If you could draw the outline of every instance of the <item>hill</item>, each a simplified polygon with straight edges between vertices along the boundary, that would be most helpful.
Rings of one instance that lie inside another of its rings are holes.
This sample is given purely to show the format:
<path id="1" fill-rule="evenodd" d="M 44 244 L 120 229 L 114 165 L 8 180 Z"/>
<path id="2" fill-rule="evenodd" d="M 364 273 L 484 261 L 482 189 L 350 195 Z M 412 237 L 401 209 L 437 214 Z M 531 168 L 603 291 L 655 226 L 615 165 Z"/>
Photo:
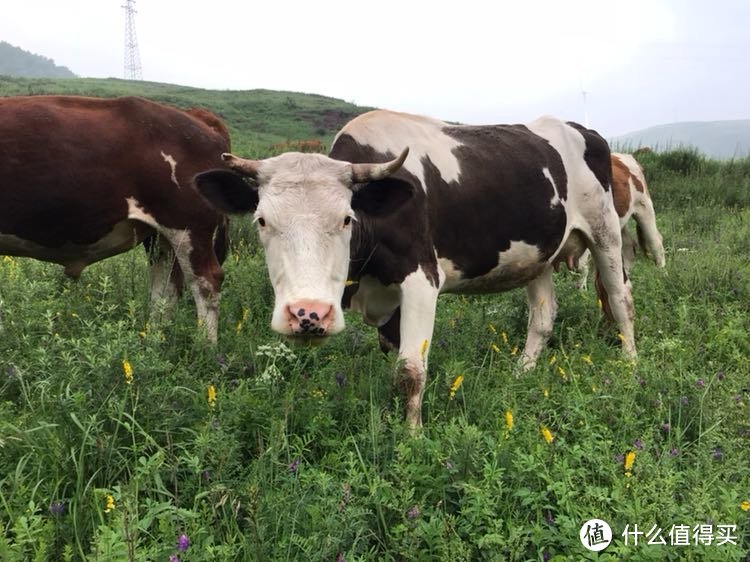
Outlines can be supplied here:
<path id="1" fill-rule="evenodd" d="M 612 139 L 613 146 L 623 149 L 635 149 L 642 146 L 648 146 L 657 151 L 663 151 L 681 147 L 693 147 L 707 156 L 719 159 L 741 158 L 750 155 L 750 120 L 730 120 L 726 121 L 696 122 L 683 122 L 657 126 L 634 132 Z"/>
<path id="2" fill-rule="evenodd" d="M 0 40 L 0 75 L 28 77 L 72 78 L 76 76 L 71 70 L 63 66 L 57 66 L 53 60 L 39 55 L 28 52 L 20 48 Z"/>
<path id="3" fill-rule="evenodd" d="M 0 76 L 0 96 L 22 95 L 57 94 L 109 97 L 137 95 L 182 108 L 198 106 L 208 108 L 222 118 L 231 132 L 233 152 L 250 157 L 264 157 L 280 149 L 274 145 L 284 145 L 290 141 L 316 139 L 328 147 L 336 132 L 353 117 L 370 109 L 340 100 L 319 95 L 258 89 L 238 91 L 222 90 L 208 90 L 183 86 L 149 82 L 114 79 L 75 78 L 71 79 L 35 79 Z"/>

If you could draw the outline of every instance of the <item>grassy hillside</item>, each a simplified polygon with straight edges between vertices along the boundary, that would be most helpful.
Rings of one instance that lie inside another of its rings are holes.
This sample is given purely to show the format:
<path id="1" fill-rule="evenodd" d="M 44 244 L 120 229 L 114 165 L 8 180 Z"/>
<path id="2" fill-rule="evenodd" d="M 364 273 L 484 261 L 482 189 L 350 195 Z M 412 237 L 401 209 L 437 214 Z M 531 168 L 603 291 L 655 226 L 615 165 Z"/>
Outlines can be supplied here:
<path id="1" fill-rule="evenodd" d="M 639 147 L 647 146 L 661 152 L 677 149 L 681 147 L 692 147 L 709 157 L 722 159 L 743 158 L 750 155 L 750 120 L 733 120 L 729 121 L 699 122 L 685 122 L 658 126 L 638 131 L 613 139 L 613 145 L 629 150 L 633 150 Z"/>
<path id="2" fill-rule="evenodd" d="M 213 111 L 224 120 L 230 130 L 234 151 L 244 156 L 259 157 L 270 155 L 272 145 L 297 140 L 318 139 L 328 146 L 338 129 L 351 118 L 369 109 L 332 98 L 311 94 L 262 90 L 237 91 L 209 90 L 166 84 L 114 79 L 26 79 L 0 76 L 0 95 L 68 94 L 107 97 L 126 95 L 138 95 L 179 107 L 203 106 Z"/>
<path id="3" fill-rule="evenodd" d="M 0 258 L 0 560 L 7 561 L 256 561 L 277 560 L 344 561 L 399 560 L 491 561 L 668 560 L 743 562 L 750 553 L 750 203 L 750 160 L 721 163 L 685 151 L 643 156 L 667 253 L 667 268 L 661 271 L 641 257 L 633 269 L 638 363 L 622 361 L 615 334 L 601 319 L 593 293 L 576 291 L 571 274 L 556 276 L 559 310 L 551 345 L 531 372 L 519 375 L 516 363 L 526 332 L 526 299 L 523 291 L 472 298 L 449 296 L 440 299 L 424 406 L 424 433 L 412 438 L 404 426 L 400 398 L 393 385 L 394 359 L 379 352 L 376 333 L 350 314 L 346 331 L 322 347 L 291 349 L 268 328 L 273 296 L 261 254 L 250 231 L 235 231 L 234 252 L 226 262 L 218 347 L 210 347 L 195 326 L 195 310 L 187 295 L 180 301 L 171 324 L 148 325 L 147 258 L 138 250 L 87 268 L 78 284 L 62 280 L 59 267 L 27 259 Z M 584 551 L 578 536 L 583 523 L 594 517 L 608 521 L 614 533 L 614 543 L 599 555 Z M 252 103 L 267 94 L 269 113 L 279 111 L 274 94 L 257 92 Z M 164 86 L 160 93 L 187 101 L 179 90 Z M 334 101 L 296 98 L 326 108 Z M 227 120 L 238 111 L 226 100 Z"/>

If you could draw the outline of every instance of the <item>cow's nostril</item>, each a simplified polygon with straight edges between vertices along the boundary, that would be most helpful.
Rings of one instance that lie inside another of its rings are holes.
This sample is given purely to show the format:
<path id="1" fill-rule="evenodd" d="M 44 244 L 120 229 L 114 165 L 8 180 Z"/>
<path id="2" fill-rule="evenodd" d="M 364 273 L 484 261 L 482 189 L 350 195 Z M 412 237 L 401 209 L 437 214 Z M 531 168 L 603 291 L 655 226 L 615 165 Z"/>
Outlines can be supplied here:
<path id="1" fill-rule="evenodd" d="M 297 312 L 297 316 L 301 318 L 305 316 L 305 310 L 304 308 L 300 308 Z"/>

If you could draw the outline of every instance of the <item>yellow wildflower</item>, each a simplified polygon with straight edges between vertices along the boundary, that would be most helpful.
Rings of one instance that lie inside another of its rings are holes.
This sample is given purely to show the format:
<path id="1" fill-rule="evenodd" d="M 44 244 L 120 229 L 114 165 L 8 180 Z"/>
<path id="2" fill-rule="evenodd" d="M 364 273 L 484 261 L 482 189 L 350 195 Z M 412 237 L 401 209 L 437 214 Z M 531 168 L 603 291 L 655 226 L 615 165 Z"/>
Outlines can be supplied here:
<path id="1" fill-rule="evenodd" d="M 593 365 L 593 361 L 591 357 L 591 355 L 583 355 L 582 357 L 582 361 L 588 365 Z"/>
<path id="2" fill-rule="evenodd" d="M 554 439 L 554 437 L 549 429 L 545 426 L 541 426 L 540 428 L 540 432 L 546 442 L 546 443 L 551 444 Z"/>
<path id="3" fill-rule="evenodd" d="M 500 351 L 499 347 L 495 344 L 491 344 L 491 348 L 495 353 L 499 353 Z"/>
<path id="4" fill-rule="evenodd" d="M 420 357 L 423 362 L 425 359 L 425 355 L 427 351 L 428 347 L 428 340 L 426 339 L 422 342 L 420 350 Z"/>
<path id="5" fill-rule="evenodd" d="M 508 336 L 506 332 L 504 331 L 502 332 L 501 333 L 501 337 L 503 341 L 507 346 L 508 343 Z"/>
<path id="6" fill-rule="evenodd" d="M 511 350 L 511 355 L 515 356 L 517 353 L 519 348 L 516 344 Z"/>
<path id="7" fill-rule="evenodd" d="M 625 335 L 620 332 L 618 332 L 617 337 L 623 342 L 625 342 Z"/>
<path id="8" fill-rule="evenodd" d="M 543 394 L 545 398 L 549 397 L 549 390 L 546 388 L 543 389 Z"/>
<path id="9" fill-rule="evenodd" d="M 216 401 L 216 390 L 213 384 L 208 386 L 207 393 L 207 399 L 208 403 L 211 408 L 215 407 Z"/>
<path id="10" fill-rule="evenodd" d="M 497 334 L 497 331 L 495 327 L 492 323 L 489 323 L 488 327 L 489 327 L 490 332 L 494 333 L 492 334 Z"/>
<path id="11" fill-rule="evenodd" d="M 456 393 L 460 387 L 462 383 L 464 376 L 460 373 L 454 380 L 450 388 L 449 399 L 453 399 L 454 398 Z"/>
<path id="12" fill-rule="evenodd" d="M 746 511 L 750 511 L 750 500 L 745 500 L 739 506 L 741 510 Z"/>
<path id="13" fill-rule="evenodd" d="M 550 358 L 549 360 L 549 364 L 551 365 L 555 364 L 557 360 L 556 355 L 553 354 Z"/>
<path id="14" fill-rule="evenodd" d="M 108 494 L 105 499 L 105 506 L 104 513 L 109 513 L 114 510 L 116 506 L 112 495 Z"/>
<path id="15" fill-rule="evenodd" d="M 623 465 L 625 476 L 628 477 L 632 476 L 632 468 L 635 458 L 635 452 L 631 450 L 626 452 Z"/>
<path id="16" fill-rule="evenodd" d="M 597 299 L 596 304 L 597 304 L 597 308 L 601 311 L 603 306 L 601 299 Z"/>
<path id="17" fill-rule="evenodd" d="M 133 380 L 133 373 L 131 365 L 127 359 L 123 359 L 122 364 L 122 369 L 124 377 L 126 384 L 131 384 Z"/>
<path id="18" fill-rule="evenodd" d="M 506 410 L 505 415 L 505 423 L 506 431 L 509 432 L 512 430 L 514 423 L 513 415 L 511 410 Z"/>
<path id="19" fill-rule="evenodd" d="M 238 334 L 241 330 L 245 321 L 246 321 L 249 315 L 249 309 L 245 307 L 242 307 L 242 311 L 241 318 L 238 322 L 235 328 L 235 329 Z"/>
<path id="20" fill-rule="evenodd" d="M 557 368 L 559 376 L 563 379 L 566 379 L 566 373 L 562 366 L 557 365 L 559 366 Z"/>

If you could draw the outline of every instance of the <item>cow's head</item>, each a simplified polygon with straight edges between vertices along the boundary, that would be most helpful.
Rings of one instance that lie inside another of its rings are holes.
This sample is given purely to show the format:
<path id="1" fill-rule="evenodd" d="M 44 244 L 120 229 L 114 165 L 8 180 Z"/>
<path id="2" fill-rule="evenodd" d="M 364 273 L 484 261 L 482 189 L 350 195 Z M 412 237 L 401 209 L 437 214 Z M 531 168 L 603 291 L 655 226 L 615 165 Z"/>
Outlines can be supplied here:
<path id="1" fill-rule="evenodd" d="M 352 229 L 369 215 L 382 215 L 397 208 L 412 196 L 412 189 L 409 183 L 387 178 L 400 169 L 408 153 L 406 148 L 399 157 L 384 163 L 354 164 L 315 154 L 288 153 L 264 160 L 248 160 L 226 153 L 222 157 L 232 170 L 213 170 L 196 175 L 195 183 L 201 194 L 218 210 L 228 213 L 253 213 L 265 252 L 269 275 L 275 294 L 275 302 L 271 325 L 272 329 L 284 335 L 305 340 L 320 338 L 342 331 L 344 324 L 341 301 L 348 275 Z"/>

